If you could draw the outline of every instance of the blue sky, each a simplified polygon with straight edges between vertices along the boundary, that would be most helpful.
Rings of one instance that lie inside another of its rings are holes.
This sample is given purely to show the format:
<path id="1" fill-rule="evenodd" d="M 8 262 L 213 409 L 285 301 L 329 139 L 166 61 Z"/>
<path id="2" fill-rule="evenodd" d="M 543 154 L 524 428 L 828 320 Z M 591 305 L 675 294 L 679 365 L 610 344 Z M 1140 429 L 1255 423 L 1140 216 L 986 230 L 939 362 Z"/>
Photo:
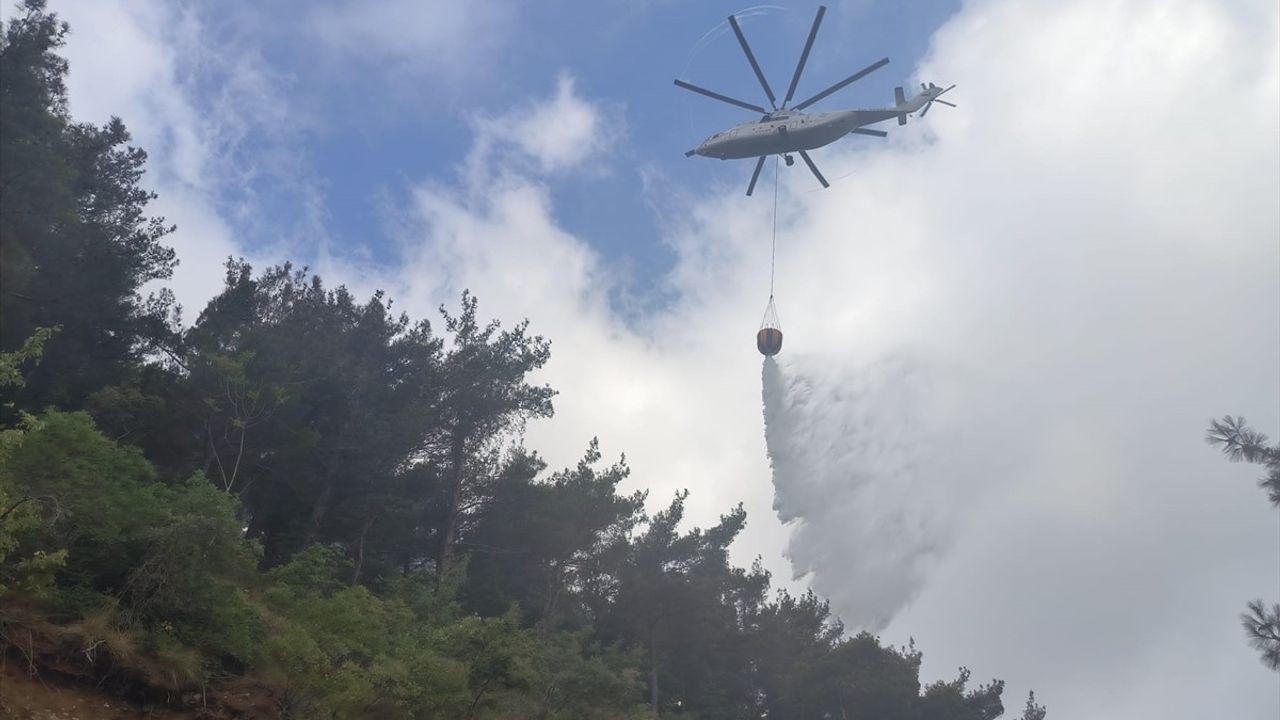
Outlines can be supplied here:
<path id="1" fill-rule="evenodd" d="M 833 187 L 822 191 L 802 168 L 784 169 L 779 187 L 777 297 L 786 339 L 776 373 L 763 375 L 753 338 L 768 294 L 770 197 L 743 197 L 749 164 L 682 157 L 695 141 L 744 118 L 736 110 L 674 88 L 674 76 L 752 100 L 761 94 L 730 33 L 712 31 L 741 6 L 708 2 L 447 2 L 443 0 L 337 0 L 299 5 L 150 0 L 50 0 L 74 28 L 67 49 L 72 114 L 97 123 L 119 114 L 151 155 L 146 182 L 160 194 L 153 207 L 180 227 L 171 240 L 182 262 L 170 283 L 191 320 L 221 285 L 220 262 L 240 254 L 259 266 L 293 259 L 363 296 L 380 287 L 414 318 L 430 317 L 470 287 L 484 312 L 509 324 L 526 318 L 552 341 L 552 358 L 539 377 L 558 389 L 555 418 L 529 424 L 524 440 L 557 467 L 575 463 L 593 435 L 607 458 L 627 453 L 630 489 L 648 489 L 653 508 L 687 487 L 689 523 L 705 525 L 742 501 L 749 521 L 732 554 L 742 566 L 760 558 L 779 584 L 824 595 L 850 628 L 871 627 L 892 643 L 919 642 L 928 680 L 967 664 L 976 679 L 1006 678 L 1011 708 L 1033 687 L 1054 717 L 1128 720 L 1221 717 L 1273 720 L 1280 711 L 1275 679 L 1246 644 L 1236 618 L 1249 598 L 1280 598 L 1280 517 L 1254 485 L 1256 468 L 1227 464 L 1201 441 L 1209 417 L 1238 413 L 1272 436 L 1280 431 L 1280 15 L 1275 0 L 973 0 L 957 3 L 832 2 L 799 92 L 814 92 L 885 55 L 892 62 L 820 106 L 886 104 L 894 86 L 922 80 L 958 85 L 947 107 L 878 138 L 854 137 L 813 153 Z M 742 24 L 776 91 L 788 81 L 816 5 L 749 12 Z"/>
<path id="2" fill-rule="evenodd" d="M 408 186 L 430 180 L 451 184 L 472 143 L 475 116 L 496 115 L 554 92 L 558 75 L 571 75 L 578 92 L 609 109 L 607 121 L 619 131 L 590 163 L 598 172 L 553 179 L 556 219 L 625 273 L 627 291 L 643 299 L 657 287 L 649 280 L 670 270 L 675 254 L 662 240 L 663 209 L 650 200 L 674 188 L 689 192 L 714 178 L 745 184 L 750 165 L 684 158 L 681 153 L 710 133 L 747 118 L 739 110 L 678 90 L 671 82 L 676 75 L 755 102 L 763 96 L 726 23 L 728 14 L 745 10 L 742 25 L 773 86 L 786 86 L 815 11 L 815 3 L 744 6 L 734 3 L 580 3 L 559 1 L 494 7 L 474 51 L 464 50 L 443 73 L 422 69 L 414 55 L 429 59 L 437 52 L 428 41 L 389 50 L 378 40 L 357 36 L 339 55 L 306 31 L 315 19 L 280 4 L 258 9 L 235 7 L 226 16 L 212 5 L 196 6 L 210 49 L 258 57 L 291 108 L 281 127 L 247 137 L 234 150 L 241 162 L 258 163 L 277 155 L 276 166 L 253 182 L 225 186 L 219 201 L 224 212 L 247 202 L 274 212 L 257 212 L 236 225 L 238 236 L 250 247 L 278 243 L 279 236 L 308 231 L 291 225 L 307 215 L 307 203 L 321 203 L 331 253 L 394 264 L 399 253 L 388 237 L 388 211 L 407 202 Z M 880 57 L 889 56 L 892 64 L 824 102 L 824 107 L 867 107 L 889 103 L 894 85 L 907 83 L 934 30 L 959 7 L 953 0 L 912 3 L 834 2 L 829 10 L 799 92 L 812 94 Z M 209 90 L 195 102 L 213 103 L 230 67 L 218 62 L 191 66 L 190 81 Z M 309 261 L 305 242 L 294 259 Z M 431 21 L 429 13 L 410 21 Z"/>

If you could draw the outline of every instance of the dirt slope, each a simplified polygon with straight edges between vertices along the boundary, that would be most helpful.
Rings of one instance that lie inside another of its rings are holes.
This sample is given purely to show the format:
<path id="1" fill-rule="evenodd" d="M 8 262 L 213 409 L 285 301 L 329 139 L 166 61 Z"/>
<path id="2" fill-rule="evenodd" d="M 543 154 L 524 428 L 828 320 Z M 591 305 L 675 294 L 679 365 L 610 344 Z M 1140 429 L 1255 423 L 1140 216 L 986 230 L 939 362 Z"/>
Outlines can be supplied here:
<path id="1" fill-rule="evenodd" d="M 100 691 L 90 686 L 62 679 L 47 671 L 34 678 L 11 660 L 5 662 L 0 658 L 0 718 L 7 720 L 184 720 L 194 720 L 199 716 L 195 713 L 162 708 L 146 708 Z"/>

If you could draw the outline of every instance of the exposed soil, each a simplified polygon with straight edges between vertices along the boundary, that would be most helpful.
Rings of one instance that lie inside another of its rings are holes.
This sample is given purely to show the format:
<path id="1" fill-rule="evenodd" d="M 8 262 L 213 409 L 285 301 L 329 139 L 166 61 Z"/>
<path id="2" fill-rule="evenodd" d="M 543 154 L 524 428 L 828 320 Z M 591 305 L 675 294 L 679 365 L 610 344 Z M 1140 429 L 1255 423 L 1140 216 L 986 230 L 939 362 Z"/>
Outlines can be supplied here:
<path id="1" fill-rule="evenodd" d="M 178 710 L 166 707 L 145 707 L 117 697 L 89 685 L 45 671 L 33 676 L 23 664 L 16 663 L 13 659 L 0 657 L 0 718 L 17 720 L 195 720 L 201 716 L 195 712 Z"/>

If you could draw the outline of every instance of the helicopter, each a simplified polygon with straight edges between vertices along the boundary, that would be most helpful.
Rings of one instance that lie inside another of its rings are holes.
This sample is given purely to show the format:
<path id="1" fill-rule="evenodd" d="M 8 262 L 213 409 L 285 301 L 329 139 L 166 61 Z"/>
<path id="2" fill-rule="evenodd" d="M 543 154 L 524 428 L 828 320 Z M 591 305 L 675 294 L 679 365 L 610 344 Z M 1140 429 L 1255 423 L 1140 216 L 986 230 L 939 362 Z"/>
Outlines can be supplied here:
<path id="1" fill-rule="evenodd" d="M 889 63 L 889 58 L 883 58 L 811 97 L 788 108 L 793 98 L 826 10 L 825 5 L 819 7 L 786 94 L 780 106 L 735 17 L 729 16 L 728 21 L 770 104 L 770 109 L 709 90 L 679 79 L 674 80 L 675 86 L 763 115 L 758 121 L 743 123 L 709 137 L 695 148 L 686 152 L 685 157 L 700 156 L 724 160 L 758 158 L 745 195 L 752 195 L 766 158 L 772 155 L 781 155 L 788 167 L 794 164 L 792 153 L 798 154 L 824 189 L 830 185 L 806 152 L 829 144 L 852 133 L 886 138 L 888 133 L 865 126 L 896 118 L 899 125 L 905 125 L 907 116 L 919 111 L 922 119 L 935 102 L 953 107 L 957 106 L 939 97 L 956 86 L 943 88 L 931 83 L 923 84 L 920 92 L 908 100 L 902 87 L 895 88 L 895 103 L 892 107 L 844 110 L 807 114 L 802 111 Z"/>

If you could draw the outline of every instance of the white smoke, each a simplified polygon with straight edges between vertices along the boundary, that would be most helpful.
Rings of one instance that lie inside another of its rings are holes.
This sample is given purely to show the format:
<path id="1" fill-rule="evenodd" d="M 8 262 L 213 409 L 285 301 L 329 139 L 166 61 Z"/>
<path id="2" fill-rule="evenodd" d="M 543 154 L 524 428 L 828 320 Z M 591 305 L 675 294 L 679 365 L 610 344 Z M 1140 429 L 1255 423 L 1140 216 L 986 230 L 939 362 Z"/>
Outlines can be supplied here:
<path id="1" fill-rule="evenodd" d="M 899 354 L 850 368 L 792 359 L 784 367 L 767 357 L 763 369 L 763 397 L 767 448 L 773 472 L 774 506 L 780 520 L 794 525 L 787 551 L 797 576 L 808 575 L 815 590 L 831 598 L 849 626 L 879 631 L 919 590 L 947 535 L 946 515 L 939 511 L 941 499 L 950 495 L 938 466 L 937 408 L 929 410 L 934 398 L 932 374 L 921 364 Z"/>

